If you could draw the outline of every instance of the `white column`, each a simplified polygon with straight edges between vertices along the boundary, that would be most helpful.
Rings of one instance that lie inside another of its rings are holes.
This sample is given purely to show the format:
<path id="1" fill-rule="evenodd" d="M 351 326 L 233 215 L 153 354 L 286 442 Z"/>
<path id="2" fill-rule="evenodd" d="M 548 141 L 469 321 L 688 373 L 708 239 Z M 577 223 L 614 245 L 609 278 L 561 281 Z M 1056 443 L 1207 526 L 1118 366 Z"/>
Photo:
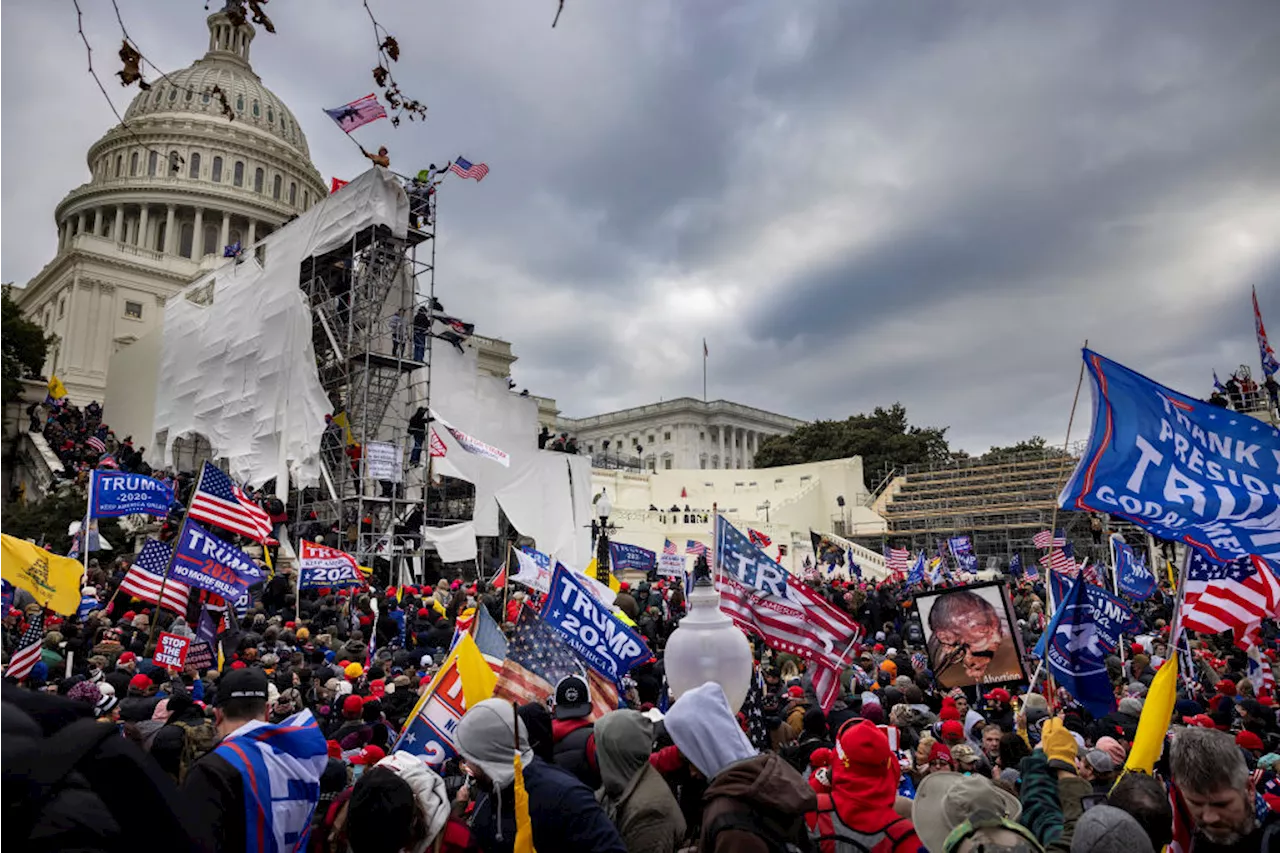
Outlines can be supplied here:
<path id="1" fill-rule="evenodd" d="M 94 208 L 93 231 L 93 236 L 101 236 L 102 214 L 102 209 L 100 206 Z"/>
<path id="2" fill-rule="evenodd" d="M 205 250 L 203 243 L 204 239 L 203 230 L 203 209 L 200 207 L 195 207 L 192 248 L 192 259 L 198 261 L 204 256 Z"/>
<path id="3" fill-rule="evenodd" d="M 148 205 L 141 205 L 136 235 L 135 245 L 146 248 L 150 248 L 147 239 L 149 220 Z"/>
<path id="4" fill-rule="evenodd" d="M 174 204 L 168 204 L 166 211 L 165 238 L 162 250 L 165 254 L 175 254 L 177 244 L 175 238 L 175 219 L 176 209 Z"/>
<path id="5" fill-rule="evenodd" d="M 742 428 L 735 428 L 734 433 L 735 457 L 735 467 L 739 469 L 745 468 L 745 437 L 746 431 Z"/>
<path id="6" fill-rule="evenodd" d="M 66 249 L 67 245 L 68 223 L 65 221 L 58 225 L 58 251 L 60 253 Z"/>
<path id="7" fill-rule="evenodd" d="M 124 214 L 123 205 L 117 205 L 115 209 L 114 229 L 112 235 L 115 242 L 124 242 L 123 227 L 123 216 Z"/>
<path id="8" fill-rule="evenodd" d="M 229 244 L 230 230 L 230 214 L 224 211 L 221 228 L 221 245 L 214 248 L 214 253 L 220 255 L 223 248 Z"/>
<path id="9" fill-rule="evenodd" d="M 724 425 L 717 426 L 719 449 L 719 460 L 718 464 L 721 469 L 730 467 L 726 464 L 725 447 L 725 436 Z"/>
<path id="10" fill-rule="evenodd" d="M 116 315 L 114 300 L 115 285 L 99 281 L 96 305 L 97 312 L 90 322 L 90 330 L 93 335 L 93 348 L 86 359 L 86 368 L 97 374 L 105 377 L 110 355 L 110 342 Z M 89 304 L 95 304 L 93 300 Z"/>
<path id="11" fill-rule="evenodd" d="M 247 238 L 244 244 L 244 247 L 247 251 L 256 241 L 256 221 L 249 218 L 248 225 Z"/>
<path id="12" fill-rule="evenodd" d="M 86 229 L 86 215 L 84 211 L 81 211 L 78 215 L 78 224 L 76 232 L 77 236 L 85 233 Z"/>
<path id="13" fill-rule="evenodd" d="M 755 457 L 758 450 L 759 442 L 759 433 L 753 430 L 750 434 L 750 440 L 749 449 L 750 451 L 748 467 L 755 468 Z"/>

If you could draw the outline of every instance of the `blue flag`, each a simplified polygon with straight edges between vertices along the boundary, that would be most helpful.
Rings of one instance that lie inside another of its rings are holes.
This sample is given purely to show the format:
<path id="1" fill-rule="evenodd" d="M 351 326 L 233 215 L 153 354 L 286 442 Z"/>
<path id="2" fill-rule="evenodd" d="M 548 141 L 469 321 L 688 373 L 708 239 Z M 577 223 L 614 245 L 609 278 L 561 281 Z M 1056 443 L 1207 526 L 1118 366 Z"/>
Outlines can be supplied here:
<path id="1" fill-rule="evenodd" d="M 1111 513 L 1147 529 L 1152 535 L 1204 548 L 1212 558 L 1224 561 L 1251 554 L 1280 561 L 1280 486 L 1277 482 L 1277 464 L 1280 459 L 1280 431 L 1255 419 L 1202 402 L 1161 385 L 1087 349 L 1083 353 L 1092 383 L 1094 415 L 1089 445 L 1059 499 L 1063 509 Z"/>
<path id="2" fill-rule="evenodd" d="M 163 517 L 167 515 L 174 496 L 172 487 L 161 481 L 150 477 L 123 472 L 96 469 L 90 472 L 89 518 L 118 517 L 133 514 L 146 514 Z"/>
<path id="3" fill-rule="evenodd" d="M 95 595 L 89 593 L 82 590 L 82 596 L 80 604 L 77 610 L 77 618 L 82 621 L 91 613 L 100 607 L 100 603 Z"/>
<path id="4" fill-rule="evenodd" d="M 584 661 L 598 672 L 616 683 L 634 666 L 650 658 L 652 654 L 642 638 L 614 616 L 587 585 L 582 575 L 558 564 L 552 576 L 550 591 L 541 611 L 543 621 L 559 633 L 566 644 Z"/>
<path id="5" fill-rule="evenodd" d="M 171 576 L 185 584 L 208 591 L 230 602 L 235 602 L 243 596 L 248 596 L 248 587 L 265 580 L 265 572 L 236 547 L 213 535 L 194 521 L 187 520 L 179 532 Z"/>
<path id="6" fill-rule="evenodd" d="M 609 545 L 610 557 L 614 570 L 631 569 L 648 573 L 656 567 L 656 552 L 633 545 L 610 541 Z"/>
<path id="7" fill-rule="evenodd" d="M 716 516 L 716 539 L 715 560 L 717 568 L 746 587 L 786 598 L 789 573 L 725 519 L 721 514 Z"/>
<path id="8" fill-rule="evenodd" d="M 1015 553 L 1010 560 L 1008 568 L 1009 575 L 1018 575 L 1022 573 L 1023 569 L 1020 554 Z"/>
<path id="9" fill-rule="evenodd" d="M 850 577 L 862 578 L 862 571 L 860 566 L 854 561 L 852 549 L 847 550 L 848 573 Z"/>
<path id="10" fill-rule="evenodd" d="M 925 578 L 925 564 L 923 552 L 921 552 L 909 572 L 906 579 L 908 584 L 922 583 Z"/>
<path id="11" fill-rule="evenodd" d="M 972 548 L 969 536 L 955 536 L 949 538 L 948 542 L 950 550 L 953 555 L 958 557 L 962 554 L 972 554 Z"/>
<path id="12" fill-rule="evenodd" d="M 1144 600 L 1152 595 L 1156 588 L 1156 580 L 1154 574 L 1141 559 L 1136 556 L 1130 546 L 1116 537 L 1113 541 L 1116 556 L 1115 565 L 1118 588 L 1127 595 L 1139 600 Z"/>
<path id="13" fill-rule="evenodd" d="M 1095 620 L 1095 612 L 1086 595 L 1088 584 L 1082 581 L 1074 583 L 1058 607 L 1037 649 L 1053 677 L 1095 717 L 1102 717 L 1115 709 L 1115 699 L 1104 659 L 1118 646 L 1118 637 L 1111 636 Z"/>

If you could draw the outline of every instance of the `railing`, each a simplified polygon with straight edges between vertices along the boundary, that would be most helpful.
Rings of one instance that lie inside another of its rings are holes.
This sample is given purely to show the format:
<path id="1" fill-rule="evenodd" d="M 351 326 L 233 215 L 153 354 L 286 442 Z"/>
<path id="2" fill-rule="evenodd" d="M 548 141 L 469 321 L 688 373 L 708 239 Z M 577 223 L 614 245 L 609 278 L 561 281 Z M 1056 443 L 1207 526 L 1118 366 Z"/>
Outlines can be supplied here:
<path id="1" fill-rule="evenodd" d="M 897 467 L 891 467 L 873 490 L 869 493 L 867 497 L 863 502 L 863 507 L 873 507 L 880 496 L 892 483 L 898 473 Z"/>

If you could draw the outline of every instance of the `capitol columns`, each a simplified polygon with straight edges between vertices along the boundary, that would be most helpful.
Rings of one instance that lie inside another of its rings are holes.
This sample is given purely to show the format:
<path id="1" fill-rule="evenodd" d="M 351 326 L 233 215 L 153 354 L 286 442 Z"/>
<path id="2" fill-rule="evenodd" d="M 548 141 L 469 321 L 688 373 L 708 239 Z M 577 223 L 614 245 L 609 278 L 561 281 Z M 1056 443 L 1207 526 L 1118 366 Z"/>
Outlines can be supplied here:
<path id="1" fill-rule="evenodd" d="M 248 221 L 247 239 L 243 245 L 246 251 L 256 243 L 256 221 L 251 218 Z"/>
<path id="2" fill-rule="evenodd" d="M 98 206 L 94 208 L 93 229 L 93 235 L 96 237 L 101 235 L 102 213 L 102 206 Z"/>
<path id="3" fill-rule="evenodd" d="M 719 468 L 726 469 L 730 467 L 725 454 L 725 428 L 722 424 L 717 427 L 719 446 Z"/>
<path id="4" fill-rule="evenodd" d="M 174 204 L 167 204 L 166 209 L 165 238 L 161 251 L 165 254 L 171 255 L 176 253 L 175 226 L 175 222 L 176 208 Z"/>
<path id="5" fill-rule="evenodd" d="M 147 238 L 149 219 L 149 206 L 144 202 L 140 207 L 136 238 L 133 245 L 143 248 L 150 248 L 147 242 Z"/>
<path id="6" fill-rule="evenodd" d="M 214 249 L 215 254 L 221 254 L 221 250 L 230 244 L 230 213 L 224 211 L 222 220 L 221 231 L 221 246 Z"/>
<path id="7" fill-rule="evenodd" d="M 120 243 L 125 242 L 124 225 L 124 209 L 123 204 L 116 204 L 115 211 L 114 229 L 112 235 L 115 242 Z"/>
<path id="8" fill-rule="evenodd" d="M 202 259 L 205 253 L 203 229 L 203 208 L 197 205 L 194 212 L 193 238 L 192 241 L 192 259 L 198 262 Z"/>

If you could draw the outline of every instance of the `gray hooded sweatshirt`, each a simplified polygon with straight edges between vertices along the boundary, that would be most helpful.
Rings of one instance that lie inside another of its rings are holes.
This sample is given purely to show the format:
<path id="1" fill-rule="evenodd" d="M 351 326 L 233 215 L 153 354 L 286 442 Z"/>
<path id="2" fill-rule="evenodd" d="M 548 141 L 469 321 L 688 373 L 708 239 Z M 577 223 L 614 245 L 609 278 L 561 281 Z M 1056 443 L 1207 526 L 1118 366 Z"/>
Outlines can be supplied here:
<path id="1" fill-rule="evenodd" d="M 664 779 L 649 763 L 653 740 L 653 722 L 635 710 L 618 710 L 605 715 L 596 721 L 594 732 L 602 785 L 596 796 L 621 835 L 629 853 L 672 853 L 679 848 L 686 831 L 686 824 L 678 803 Z"/>

